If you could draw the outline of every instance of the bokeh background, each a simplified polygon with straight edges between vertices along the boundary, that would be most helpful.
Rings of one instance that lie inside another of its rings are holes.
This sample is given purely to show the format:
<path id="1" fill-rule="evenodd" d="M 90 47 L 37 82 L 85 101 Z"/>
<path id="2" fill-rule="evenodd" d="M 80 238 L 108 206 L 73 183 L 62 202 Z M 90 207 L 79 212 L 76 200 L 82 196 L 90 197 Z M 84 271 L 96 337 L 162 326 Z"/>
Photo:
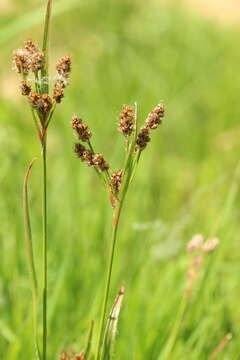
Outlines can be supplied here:
<path id="1" fill-rule="evenodd" d="M 116 345 L 116 359 L 133 360 L 159 360 L 171 330 L 185 286 L 187 269 L 190 261 L 185 249 L 187 241 L 197 232 L 207 237 L 218 236 L 220 240 L 219 248 L 204 265 L 191 299 L 171 359 L 205 360 L 227 333 L 231 332 L 234 338 L 218 359 L 239 360 L 240 350 L 239 264 L 240 260 L 239 244 L 240 120 L 239 104 L 240 88 L 239 68 L 240 60 L 239 35 L 240 8 L 238 0 L 227 1 L 89 0 L 55 0 L 51 39 L 51 67 L 53 75 L 56 60 L 67 53 L 73 56 L 71 82 L 62 105 L 58 107 L 49 131 L 48 177 L 49 195 L 49 358 L 55 359 L 63 349 L 73 348 L 79 351 L 83 348 L 91 319 L 99 321 L 110 236 L 111 209 L 106 195 L 94 172 L 79 162 L 72 150 L 74 140 L 70 124 L 71 115 L 76 112 L 89 124 L 93 132 L 93 142 L 96 149 L 105 154 L 114 170 L 122 166 L 124 141 L 117 130 L 118 115 L 122 104 L 138 102 L 141 122 L 154 106 L 161 101 L 166 105 L 166 117 L 162 126 L 154 134 L 150 145 L 144 152 L 135 181 L 131 188 L 121 225 L 111 296 L 115 296 L 121 283 L 125 282 L 126 292 Z M 21 47 L 24 40 L 30 38 L 40 43 L 45 0 L 0 0 L 0 43 L 1 47 L 0 68 L 0 208 L 1 218 L 0 237 L 0 358 L 6 360 L 33 359 L 31 319 L 31 296 L 25 252 L 21 193 L 26 166 L 34 156 L 38 158 L 31 175 L 30 190 L 34 247 L 39 275 L 41 271 L 41 170 L 40 149 L 28 105 L 19 93 L 18 76 L 12 70 L 11 58 L 13 49 Z"/>

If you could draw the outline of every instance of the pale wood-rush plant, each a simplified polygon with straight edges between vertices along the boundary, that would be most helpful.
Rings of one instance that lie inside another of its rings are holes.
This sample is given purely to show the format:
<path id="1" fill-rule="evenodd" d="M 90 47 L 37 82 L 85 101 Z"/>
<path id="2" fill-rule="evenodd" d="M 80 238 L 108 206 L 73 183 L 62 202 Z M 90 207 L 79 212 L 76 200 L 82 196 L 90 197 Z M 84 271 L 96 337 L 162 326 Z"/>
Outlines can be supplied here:
<path id="1" fill-rule="evenodd" d="M 113 350 L 113 338 L 111 334 L 117 332 L 111 329 L 117 328 L 112 323 L 114 318 L 118 318 L 119 310 L 112 310 L 108 319 L 107 316 L 109 301 L 109 297 L 117 239 L 120 218 L 122 213 L 124 203 L 131 183 L 133 179 L 142 153 L 151 139 L 151 132 L 156 129 L 161 123 L 164 116 L 164 105 L 158 104 L 148 115 L 143 126 L 139 130 L 138 121 L 137 106 L 123 105 L 122 109 L 119 116 L 120 120 L 118 129 L 125 139 L 125 158 L 123 166 L 119 170 L 110 172 L 110 166 L 102 154 L 95 152 L 91 139 L 92 135 L 88 125 L 75 114 L 72 119 L 72 127 L 78 140 L 75 144 L 74 151 L 81 161 L 94 169 L 105 187 L 108 194 L 113 212 L 112 234 L 107 271 L 106 282 L 101 316 L 99 330 L 98 341 L 94 359 L 99 360 L 107 360 L 112 358 Z M 112 317 L 112 313 L 117 313 L 117 316 Z M 119 302 L 117 300 L 114 304 Z"/>
<path id="2" fill-rule="evenodd" d="M 39 140 L 41 145 L 42 163 L 42 204 L 43 208 L 42 215 L 43 230 L 42 251 L 42 283 L 41 296 L 38 284 L 38 279 L 35 264 L 32 240 L 28 199 L 28 180 L 33 161 L 30 164 L 27 170 L 24 183 L 24 204 L 25 226 L 25 236 L 31 277 L 32 279 L 33 313 L 33 321 L 36 356 L 38 360 L 47 360 L 47 320 L 48 298 L 48 242 L 47 219 L 47 132 L 55 111 L 56 105 L 61 103 L 65 89 L 68 84 L 69 75 L 71 70 L 71 59 L 69 55 L 62 58 L 57 62 L 53 88 L 50 94 L 50 80 L 48 68 L 49 36 L 52 5 L 52 0 L 48 0 L 44 27 L 42 47 L 40 49 L 32 40 L 28 40 L 24 43 L 24 47 L 14 51 L 13 56 L 14 69 L 21 77 L 21 94 L 26 97 L 29 104 Z M 42 325 L 38 320 L 39 304 L 42 304 Z M 40 330 L 42 334 L 42 346 L 39 345 Z"/>

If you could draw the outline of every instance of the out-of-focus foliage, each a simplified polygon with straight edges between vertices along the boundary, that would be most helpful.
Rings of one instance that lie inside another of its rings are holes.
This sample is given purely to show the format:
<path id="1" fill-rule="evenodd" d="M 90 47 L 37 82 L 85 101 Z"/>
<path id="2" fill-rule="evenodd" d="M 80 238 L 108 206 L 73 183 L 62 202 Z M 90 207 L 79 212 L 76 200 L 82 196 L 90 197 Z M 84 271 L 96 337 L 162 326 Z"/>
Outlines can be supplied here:
<path id="1" fill-rule="evenodd" d="M 57 13 L 52 23 L 51 64 L 53 77 L 55 60 L 62 55 L 71 54 L 73 58 L 73 71 L 66 97 L 57 112 L 49 132 L 48 180 L 49 188 L 49 292 L 50 296 L 49 329 L 49 357 L 56 359 L 61 350 L 70 347 L 82 349 L 92 319 L 99 320 L 110 234 L 111 210 L 104 191 L 94 173 L 81 164 L 72 151 L 73 140 L 70 119 L 73 112 L 77 112 L 91 126 L 95 148 L 106 155 L 114 170 L 120 168 L 123 157 L 123 139 L 116 129 L 117 117 L 122 104 L 138 102 L 141 121 L 158 102 L 163 101 L 166 106 L 166 117 L 163 125 L 154 135 L 150 146 L 144 152 L 123 218 L 117 253 L 112 299 L 122 280 L 127 286 L 116 342 L 116 359 L 132 360 L 157 359 L 169 335 L 183 291 L 188 263 L 185 247 L 187 241 L 195 232 L 220 238 L 219 248 L 201 273 L 171 359 L 205 360 L 226 333 L 233 332 L 233 340 L 223 354 L 222 359 L 237 359 L 239 352 L 239 262 L 239 148 L 240 144 L 239 105 L 239 27 L 214 24 L 208 20 L 192 15 L 176 5 L 160 6 L 157 1 L 97 0 L 85 2 L 56 0 L 55 9 Z M 1 83 L 0 102 L 0 211 L 1 215 L 0 242 L 0 357 L 6 360 L 31 359 L 33 352 L 31 337 L 30 291 L 23 242 L 23 223 L 21 195 L 24 173 L 29 160 L 37 155 L 39 160 L 31 174 L 30 193 L 34 247 L 39 267 L 41 252 L 41 216 L 40 151 L 28 106 L 19 95 L 17 74 L 11 72 L 11 54 L 26 38 L 41 39 L 42 10 L 43 1 L 0 1 L 0 7 L 6 3 L 0 19 L 1 37 L 0 79 Z"/>

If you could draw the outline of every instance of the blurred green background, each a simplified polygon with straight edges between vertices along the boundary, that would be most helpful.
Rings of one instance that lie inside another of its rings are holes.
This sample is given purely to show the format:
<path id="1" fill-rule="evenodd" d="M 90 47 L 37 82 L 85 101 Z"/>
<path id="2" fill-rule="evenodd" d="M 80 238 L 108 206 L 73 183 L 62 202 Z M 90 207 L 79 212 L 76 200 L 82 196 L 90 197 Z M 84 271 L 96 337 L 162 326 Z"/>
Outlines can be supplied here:
<path id="1" fill-rule="evenodd" d="M 72 113 L 77 113 L 92 127 L 94 148 L 106 155 L 114 171 L 122 166 L 124 141 L 117 130 L 118 114 L 123 103 L 132 104 L 137 100 L 139 107 L 139 116 L 142 122 L 149 111 L 160 101 L 166 105 L 166 117 L 162 126 L 153 135 L 151 143 L 144 153 L 124 211 L 118 245 L 111 295 L 113 299 L 121 283 L 126 284 L 126 293 L 117 336 L 116 359 L 133 360 L 159 360 L 173 325 L 186 282 L 186 275 L 190 260 L 185 249 L 187 242 L 194 233 L 203 233 L 206 237 L 218 236 L 220 240 L 219 248 L 204 264 L 193 292 L 171 359 L 206 360 L 226 334 L 231 332 L 234 338 L 218 358 L 228 360 L 240 359 L 239 333 L 240 329 L 239 244 L 239 187 L 240 175 L 239 148 L 240 142 L 239 107 L 240 85 L 239 74 L 240 54 L 239 43 L 240 29 L 236 22 L 222 23 L 192 12 L 180 2 L 168 1 L 163 4 L 157 1 L 121 0 L 59 1 L 55 0 L 51 44 L 51 66 L 53 76 L 56 59 L 68 53 L 73 57 L 73 68 L 70 85 L 49 130 L 48 176 L 49 196 L 49 359 L 57 359 L 62 350 L 72 348 L 79 351 L 83 348 L 91 319 L 99 321 L 107 259 L 110 242 L 111 209 L 105 192 L 92 170 L 84 166 L 74 155 L 72 149 L 74 140 L 70 124 Z M 31 296 L 25 252 L 21 193 L 25 169 L 33 156 L 38 158 L 31 175 L 30 190 L 34 247 L 39 274 L 41 270 L 41 165 L 40 148 L 27 102 L 19 94 L 19 78 L 11 69 L 12 50 L 22 46 L 24 40 L 30 38 L 41 43 L 44 0 L 1 0 L 0 5 L 1 46 L 0 69 L 1 92 L 0 97 L 0 208 L 1 218 L 0 237 L 0 359 L 8 360 L 33 359 L 31 316 Z"/>

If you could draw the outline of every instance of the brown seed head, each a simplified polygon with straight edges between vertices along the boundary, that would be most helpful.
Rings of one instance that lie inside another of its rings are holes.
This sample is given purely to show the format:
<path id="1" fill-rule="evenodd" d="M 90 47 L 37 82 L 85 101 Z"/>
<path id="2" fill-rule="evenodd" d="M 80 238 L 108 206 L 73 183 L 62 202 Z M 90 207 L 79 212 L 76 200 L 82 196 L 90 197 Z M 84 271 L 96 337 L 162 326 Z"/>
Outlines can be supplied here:
<path id="1" fill-rule="evenodd" d="M 164 107 L 162 104 L 158 104 L 148 115 L 148 116 L 145 122 L 145 126 L 150 129 L 152 130 L 157 128 L 160 123 L 161 125 L 161 120 L 164 116 Z"/>
<path id="2" fill-rule="evenodd" d="M 187 247 L 187 251 L 188 253 L 192 253 L 201 248 L 203 244 L 204 239 L 203 235 L 199 234 L 195 234 L 197 235 L 194 235 L 190 241 L 188 242 Z"/>
<path id="3" fill-rule="evenodd" d="M 31 68 L 32 72 L 37 72 L 43 68 L 45 61 L 44 53 L 42 51 L 38 50 L 39 51 L 34 52 L 31 57 Z"/>
<path id="4" fill-rule="evenodd" d="M 123 170 L 120 169 L 120 170 L 113 172 L 111 176 L 111 188 L 114 195 L 117 195 L 115 194 L 119 193 L 122 182 Z"/>
<path id="5" fill-rule="evenodd" d="M 32 53 L 32 54 L 38 51 L 39 51 L 39 49 L 37 45 L 33 43 L 33 41 L 29 39 L 30 40 L 27 40 L 24 44 L 24 49 L 30 53 Z"/>
<path id="6" fill-rule="evenodd" d="M 79 139 L 80 140 L 84 142 L 88 142 L 92 135 L 92 134 L 89 129 L 88 125 L 87 125 L 76 115 L 75 114 L 72 118 L 72 127 L 76 132 Z"/>
<path id="7" fill-rule="evenodd" d="M 61 101 L 64 96 L 64 89 L 61 87 L 59 87 L 55 85 L 54 87 L 53 98 L 56 102 L 57 103 L 61 103 Z"/>
<path id="8" fill-rule="evenodd" d="M 69 56 L 64 56 L 64 57 L 60 59 L 57 63 L 56 68 L 58 74 L 63 77 L 68 78 L 71 71 L 71 57 Z"/>
<path id="9" fill-rule="evenodd" d="M 147 145 L 147 144 L 150 140 L 149 132 L 149 128 L 145 127 L 142 127 L 137 137 L 136 144 L 136 149 L 143 150 Z"/>
<path id="10" fill-rule="evenodd" d="M 41 94 L 33 92 L 31 92 L 29 96 L 29 100 L 32 107 L 37 109 L 38 110 L 43 114 L 48 114 L 52 107 L 52 101 L 51 97 L 47 94 Z"/>
<path id="11" fill-rule="evenodd" d="M 134 129 L 134 123 L 135 121 L 134 116 L 135 116 L 133 107 L 132 107 L 128 105 L 123 105 L 122 110 L 120 113 L 119 118 L 120 118 L 119 127 L 119 131 L 125 136 L 130 136 Z"/>
<path id="12" fill-rule="evenodd" d="M 81 160 L 84 162 L 87 162 L 85 163 L 89 166 L 93 166 L 95 165 L 93 161 L 94 154 L 93 154 L 91 150 L 87 149 L 83 152 Z"/>
<path id="13" fill-rule="evenodd" d="M 106 161 L 103 155 L 98 153 L 94 154 L 92 161 L 93 161 L 93 165 L 97 167 L 98 167 L 101 172 L 106 171 L 109 169 L 109 166 Z"/>
<path id="14" fill-rule="evenodd" d="M 82 158 L 83 154 L 86 149 L 84 145 L 83 147 L 83 145 L 79 143 L 75 143 L 74 147 L 74 151 L 78 157 L 82 160 Z"/>
<path id="15" fill-rule="evenodd" d="M 80 352 L 82 353 L 75 355 L 75 360 L 84 360 L 85 358 L 85 357 L 84 353 Z"/>
<path id="16" fill-rule="evenodd" d="M 209 253 L 215 250 L 216 248 L 219 244 L 219 239 L 217 238 L 213 238 L 204 243 L 202 249 L 204 253 Z"/>
<path id="17" fill-rule="evenodd" d="M 27 81 L 23 80 L 25 81 L 22 81 L 20 86 L 21 92 L 23 96 L 28 96 L 30 94 L 31 90 L 31 83 Z"/>
<path id="18" fill-rule="evenodd" d="M 31 58 L 28 52 L 24 49 L 19 49 L 13 52 L 13 58 L 14 68 L 17 73 L 25 75 L 28 75 L 31 69 Z"/>
<path id="19" fill-rule="evenodd" d="M 67 79 L 61 76 L 59 76 L 56 81 L 55 86 L 61 88 L 65 89 L 68 84 Z"/>

